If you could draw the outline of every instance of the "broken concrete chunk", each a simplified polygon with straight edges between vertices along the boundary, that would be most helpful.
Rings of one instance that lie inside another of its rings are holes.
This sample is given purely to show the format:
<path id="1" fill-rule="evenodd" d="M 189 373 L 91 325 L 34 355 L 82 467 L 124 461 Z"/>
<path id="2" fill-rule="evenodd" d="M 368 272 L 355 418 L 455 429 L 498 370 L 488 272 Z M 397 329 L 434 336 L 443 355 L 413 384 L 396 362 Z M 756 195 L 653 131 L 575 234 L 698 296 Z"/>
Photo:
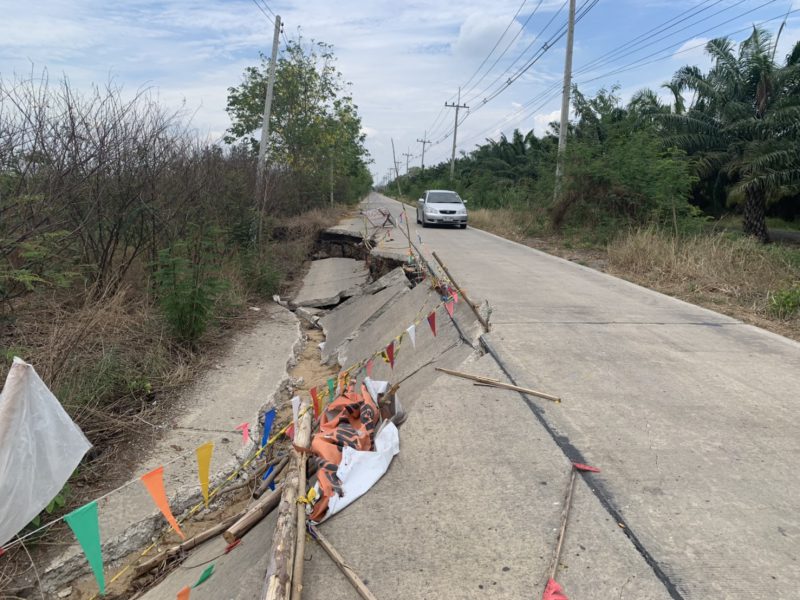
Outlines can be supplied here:
<path id="1" fill-rule="evenodd" d="M 321 307 L 334 305 L 344 299 L 360 292 L 360 286 L 367 282 L 370 273 L 362 261 L 344 258 L 329 258 L 311 262 L 310 270 L 305 277 L 301 288 L 292 303 L 294 307 Z"/>
<path id="2" fill-rule="evenodd" d="M 374 282 L 364 286 L 362 290 L 364 294 L 374 294 L 388 287 L 398 284 L 402 284 L 406 287 L 411 287 L 409 282 L 402 267 L 397 267 Z"/>

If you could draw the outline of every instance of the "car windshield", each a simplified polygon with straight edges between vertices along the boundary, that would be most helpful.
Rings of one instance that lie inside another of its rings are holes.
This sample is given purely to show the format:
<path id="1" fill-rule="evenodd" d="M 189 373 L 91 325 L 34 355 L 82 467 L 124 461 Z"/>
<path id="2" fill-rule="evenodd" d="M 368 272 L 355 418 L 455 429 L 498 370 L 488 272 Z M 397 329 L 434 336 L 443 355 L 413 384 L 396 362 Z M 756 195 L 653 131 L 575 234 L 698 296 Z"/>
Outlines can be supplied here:
<path id="1" fill-rule="evenodd" d="M 428 195 L 427 199 L 429 203 L 462 203 L 461 199 L 456 192 L 448 191 L 430 191 Z"/>

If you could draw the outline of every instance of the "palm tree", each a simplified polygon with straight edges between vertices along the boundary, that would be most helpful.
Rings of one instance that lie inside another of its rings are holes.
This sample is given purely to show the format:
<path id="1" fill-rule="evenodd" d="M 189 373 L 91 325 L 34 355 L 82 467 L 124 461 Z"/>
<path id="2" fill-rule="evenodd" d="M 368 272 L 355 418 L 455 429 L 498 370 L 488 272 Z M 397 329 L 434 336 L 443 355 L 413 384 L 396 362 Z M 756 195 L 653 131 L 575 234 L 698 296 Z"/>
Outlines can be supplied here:
<path id="1" fill-rule="evenodd" d="M 693 102 L 685 110 L 661 117 L 674 131 L 672 139 L 696 158 L 701 177 L 716 177 L 726 181 L 728 200 L 744 203 L 743 228 L 745 233 L 765 242 L 770 241 L 765 219 L 766 204 L 788 193 L 794 193 L 800 180 L 800 156 L 798 152 L 798 120 L 800 108 L 798 73 L 800 66 L 800 42 L 781 67 L 776 63 L 770 33 L 755 27 L 753 33 L 740 44 L 737 53 L 734 42 L 726 38 L 712 39 L 705 47 L 714 60 L 711 70 L 704 75 L 697 67 L 687 66 L 677 71 L 669 85 L 676 97 L 676 106 L 686 107 L 681 93 L 689 89 L 694 95 Z"/>

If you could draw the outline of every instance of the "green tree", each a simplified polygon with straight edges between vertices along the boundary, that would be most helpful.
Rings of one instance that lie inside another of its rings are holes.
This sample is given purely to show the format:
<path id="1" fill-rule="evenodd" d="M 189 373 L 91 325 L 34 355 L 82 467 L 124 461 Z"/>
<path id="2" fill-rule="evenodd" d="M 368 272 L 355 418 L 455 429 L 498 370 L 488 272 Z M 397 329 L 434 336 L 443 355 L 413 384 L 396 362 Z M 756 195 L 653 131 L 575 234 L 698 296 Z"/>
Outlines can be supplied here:
<path id="1" fill-rule="evenodd" d="M 694 156 L 700 177 L 709 180 L 716 180 L 731 203 L 743 203 L 743 231 L 765 242 L 769 241 L 765 216 L 767 204 L 790 194 L 797 195 L 800 182 L 800 155 L 798 134 L 800 113 L 800 87 L 797 82 L 800 59 L 800 42 L 782 66 L 774 60 L 775 48 L 767 31 L 754 27 L 752 34 L 736 48 L 734 43 L 727 38 L 712 39 L 705 48 L 715 61 L 709 72 L 704 74 L 695 66 L 682 67 L 673 77 L 670 87 L 676 95 L 676 104 L 684 107 L 683 92 L 690 91 L 695 95 L 692 105 L 684 112 L 663 116 L 664 121 L 673 131 L 671 138 Z"/>
<path id="2" fill-rule="evenodd" d="M 340 202 L 358 200 L 372 184 L 366 165 L 368 158 L 357 108 L 348 92 L 349 87 L 336 67 L 332 47 L 321 42 L 305 44 L 301 38 L 295 41 L 290 40 L 280 54 L 277 63 L 268 145 L 269 168 L 272 172 L 289 176 L 300 207 L 322 202 L 332 193 Z M 246 68 L 242 84 L 229 88 L 227 110 L 233 122 L 225 139 L 228 143 L 245 142 L 256 152 L 262 123 L 263 105 L 267 82 L 269 60 L 262 55 L 260 65 Z"/>

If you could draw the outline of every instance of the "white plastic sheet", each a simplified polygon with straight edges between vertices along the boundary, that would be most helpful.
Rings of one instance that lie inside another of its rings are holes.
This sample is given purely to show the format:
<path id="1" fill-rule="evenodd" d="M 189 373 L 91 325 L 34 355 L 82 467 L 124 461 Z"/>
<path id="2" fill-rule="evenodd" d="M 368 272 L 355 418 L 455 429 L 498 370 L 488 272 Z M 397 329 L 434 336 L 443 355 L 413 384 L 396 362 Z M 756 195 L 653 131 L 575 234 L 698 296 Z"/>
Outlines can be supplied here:
<path id="1" fill-rule="evenodd" d="M 60 491 L 91 445 L 80 429 L 66 413 L 59 402 L 31 366 L 15 357 L 0 397 L 0 547 L 4 544 L 41 512 Z"/>
<path id="2" fill-rule="evenodd" d="M 326 519 L 340 511 L 368 491 L 383 475 L 387 470 L 394 456 L 399 453 L 399 433 L 394 423 L 386 420 L 385 424 L 375 437 L 375 451 L 358 451 L 351 447 L 344 447 L 342 455 L 342 459 L 337 470 L 337 475 L 342 483 L 343 494 L 339 496 L 335 494 L 330 498 Z"/>

